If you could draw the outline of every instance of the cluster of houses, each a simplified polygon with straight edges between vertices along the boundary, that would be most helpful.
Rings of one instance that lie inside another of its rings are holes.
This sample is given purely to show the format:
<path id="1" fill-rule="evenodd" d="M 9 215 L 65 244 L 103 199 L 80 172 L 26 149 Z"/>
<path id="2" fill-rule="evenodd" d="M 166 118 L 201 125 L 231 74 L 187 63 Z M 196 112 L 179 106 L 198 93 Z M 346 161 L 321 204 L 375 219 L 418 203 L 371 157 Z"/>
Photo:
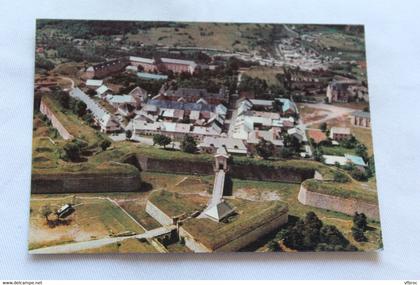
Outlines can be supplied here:
<path id="1" fill-rule="evenodd" d="M 85 102 L 101 131 L 111 133 L 130 129 L 136 136 L 152 136 L 156 134 L 162 134 L 170 137 L 174 140 L 182 140 L 187 134 L 198 140 L 198 148 L 204 152 L 213 153 L 222 148 L 229 154 L 246 154 L 255 151 L 255 146 L 262 140 L 270 141 L 278 150 L 284 146 L 283 140 L 286 133 L 304 145 L 307 141 L 306 130 L 297 125 L 296 119 L 298 110 L 294 102 L 285 98 L 276 98 L 272 100 L 252 99 L 244 97 L 237 100 L 235 108 L 228 118 L 229 92 L 223 87 L 217 92 L 210 92 L 206 89 L 169 87 L 164 84 L 158 94 L 153 97 L 140 87 L 135 88 L 127 94 L 113 94 L 101 78 L 105 77 L 115 72 L 134 71 L 149 79 L 163 79 L 160 74 L 152 73 L 168 71 L 193 73 L 197 66 L 194 61 L 164 58 L 147 58 L 130 56 L 89 67 L 85 73 L 87 90 L 95 90 L 96 96 L 89 96 L 79 88 L 75 88 L 70 91 L 70 96 Z M 336 78 L 327 86 L 327 96 L 331 102 L 347 102 L 351 96 L 359 98 L 362 86 L 355 80 Z M 290 81 L 319 88 L 325 83 L 314 79 L 312 72 L 291 70 Z M 330 129 L 329 139 L 337 143 L 352 137 L 350 129 L 334 127 Z M 370 127 L 369 112 L 358 111 L 351 114 L 352 125 L 363 127 Z M 364 162 L 357 159 L 353 156 L 343 157 L 326 156 L 324 161 L 328 164 L 352 162 L 363 167 Z M 100 100 L 105 101 L 116 110 L 112 112 L 101 104 Z M 321 133 L 312 135 L 321 141 L 327 138 Z M 309 145 L 305 157 L 312 154 Z M 320 69 L 320 74 L 326 74 Z"/>
<path id="2" fill-rule="evenodd" d="M 132 130 L 133 134 L 140 136 L 151 136 L 157 134 L 162 134 L 170 137 L 174 140 L 181 140 L 187 135 L 194 137 L 198 142 L 198 147 L 202 152 L 214 153 L 218 149 L 223 148 L 228 154 L 247 154 L 254 149 L 256 144 L 262 139 L 272 142 L 277 147 L 283 147 L 282 133 L 286 132 L 302 141 L 307 141 L 304 131 L 296 127 L 295 116 L 298 111 L 296 105 L 291 100 L 283 98 L 277 98 L 273 100 L 266 100 L 242 98 L 238 102 L 231 121 L 227 122 L 229 96 L 227 90 L 222 88 L 217 92 L 212 93 L 205 89 L 189 88 L 164 88 L 155 96 L 150 98 L 146 91 L 139 87 L 134 88 L 130 93 L 119 95 L 112 94 L 101 79 L 89 79 L 85 81 L 88 89 L 95 90 L 96 96 L 89 96 L 78 87 L 70 91 L 70 96 L 85 102 L 101 131 L 111 133 L 126 130 Z M 109 112 L 99 101 L 104 100 L 115 109 L 114 113 Z M 130 119 L 128 124 L 123 124 L 122 117 Z"/>
<path id="3" fill-rule="evenodd" d="M 179 139 L 188 134 L 199 140 L 206 136 L 218 137 L 224 135 L 224 127 L 228 109 L 224 104 L 228 96 L 222 88 L 219 93 L 211 93 L 204 89 L 186 88 L 179 88 L 175 90 L 171 89 L 162 92 L 148 100 L 136 114 L 135 118 L 131 121 L 131 126 L 135 134 L 144 135 L 164 134 L 174 139 Z"/>
<path id="4" fill-rule="evenodd" d="M 276 147 L 283 147 L 283 141 L 281 135 L 285 131 L 295 137 L 301 142 L 307 139 L 306 138 L 304 131 L 295 126 L 295 120 L 294 115 L 298 112 L 295 104 L 291 100 L 283 98 L 277 98 L 273 100 L 266 100 L 242 98 L 237 103 L 237 109 L 236 118 L 232 123 L 233 125 L 231 135 L 232 138 L 246 141 L 247 144 L 255 145 L 262 139 L 269 141 Z"/>

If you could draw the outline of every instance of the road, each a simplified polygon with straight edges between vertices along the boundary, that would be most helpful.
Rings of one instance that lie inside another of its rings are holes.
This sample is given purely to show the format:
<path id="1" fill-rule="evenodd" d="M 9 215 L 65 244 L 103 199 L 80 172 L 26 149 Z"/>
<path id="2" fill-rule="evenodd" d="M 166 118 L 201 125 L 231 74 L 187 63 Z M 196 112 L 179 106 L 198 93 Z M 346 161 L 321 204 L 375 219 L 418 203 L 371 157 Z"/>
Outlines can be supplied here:
<path id="1" fill-rule="evenodd" d="M 72 253 L 84 250 L 101 247 L 105 245 L 114 243 L 133 238 L 140 239 L 149 239 L 169 233 L 177 227 L 173 225 L 158 228 L 136 235 L 120 237 L 109 237 L 101 239 L 79 242 L 47 247 L 31 250 L 28 252 L 31 254 L 51 254 Z"/>
<path id="2" fill-rule="evenodd" d="M 313 104 L 305 103 L 301 105 L 310 108 L 323 109 L 328 111 L 329 112 L 327 116 L 321 119 L 313 121 L 306 122 L 302 122 L 300 126 L 304 127 L 305 128 L 309 126 L 310 125 L 318 124 L 349 114 L 357 110 L 355 109 L 343 107 L 339 107 L 334 105 L 322 103 Z"/>
<path id="3" fill-rule="evenodd" d="M 70 81 L 71 85 L 70 89 L 73 89 L 75 87 L 75 83 L 74 80 L 68 77 L 62 76 L 59 77 L 62 78 L 64 80 Z"/>

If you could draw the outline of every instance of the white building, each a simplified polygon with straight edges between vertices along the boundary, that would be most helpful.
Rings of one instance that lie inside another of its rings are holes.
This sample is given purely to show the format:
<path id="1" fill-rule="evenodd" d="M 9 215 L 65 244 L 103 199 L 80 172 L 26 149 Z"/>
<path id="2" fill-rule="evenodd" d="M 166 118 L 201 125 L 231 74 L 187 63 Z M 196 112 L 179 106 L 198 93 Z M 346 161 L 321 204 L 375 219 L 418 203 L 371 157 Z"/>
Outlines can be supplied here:
<path id="1" fill-rule="evenodd" d="M 247 154 L 247 148 L 243 142 L 242 140 L 238 139 L 231 138 L 215 137 L 204 137 L 203 141 L 197 147 L 203 151 L 210 152 L 214 152 L 219 148 L 225 148 L 227 152 L 227 153 L 234 154 Z"/>
<path id="2" fill-rule="evenodd" d="M 95 87 L 97 88 L 101 86 L 102 84 L 103 86 L 103 80 L 99 80 L 89 79 L 86 81 L 86 86 L 89 87 Z"/>
<path id="3" fill-rule="evenodd" d="M 87 105 L 87 109 L 91 111 L 95 121 L 101 129 L 102 132 L 110 132 L 119 131 L 121 128 L 120 124 L 116 118 L 102 107 L 101 105 L 78 88 L 74 88 L 69 92 L 70 96 L 76 99 L 83 101 Z"/>

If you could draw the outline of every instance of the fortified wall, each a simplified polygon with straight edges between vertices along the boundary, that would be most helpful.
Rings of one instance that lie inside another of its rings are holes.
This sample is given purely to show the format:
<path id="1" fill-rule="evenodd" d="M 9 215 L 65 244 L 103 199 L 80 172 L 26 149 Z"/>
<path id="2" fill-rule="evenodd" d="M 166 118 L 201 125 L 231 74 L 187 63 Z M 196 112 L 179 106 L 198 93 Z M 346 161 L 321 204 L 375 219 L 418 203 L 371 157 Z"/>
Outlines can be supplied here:
<path id="1" fill-rule="evenodd" d="M 140 167 L 140 171 L 162 172 L 180 174 L 206 175 L 214 175 L 213 167 L 211 162 L 200 161 L 180 160 L 171 160 L 151 158 L 146 157 L 137 155 L 137 164 L 132 164 L 135 166 Z M 130 163 L 136 162 L 132 158 L 128 158 L 125 162 Z"/>
<path id="2" fill-rule="evenodd" d="M 61 123 L 57 118 L 54 113 L 50 110 L 43 100 L 44 99 L 41 99 L 40 108 L 40 112 L 48 117 L 48 118 L 51 122 L 52 126 L 57 129 L 57 130 L 63 139 L 68 140 L 74 139 L 73 138 L 73 137 Z"/>
<path id="3" fill-rule="evenodd" d="M 122 175 L 109 173 L 109 175 L 97 174 L 88 174 L 81 172 L 83 173 L 70 173 L 41 175 L 35 174 L 32 175 L 31 186 L 31 193 L 34 194 L 59 193 L 84 193 L 93 192 L 97 193 L 104 192 L 130 192 L 139 191 L 141 184 L 140 174 Z"/>
<path id="4" fill-rule="evenodd" d="M 234 163 L 230 163 L 229 172 L 230 177 L 240 179 L 287 182 L 292 183 L 300 183 L 305 180 L 310 178 L 314 178 L 315 171 L 310 169 L 298 169 L 278 168 L 266 166 L 238 164 L 233 162 Z M 133 156 L 128 158 L 124 161 L 131 164 L 143 171 L 160 172 L 166 172 L 180 174 L 209 175 L 213 175 L 214 171 L 212 162 L 201 161 L 167 160 L 147 157 L 137 155 L 135 160 Z"/>
<path id="5" fill-rule="evenodd" d="M 310 191 L 301 184 L 300 190 L 298 195 L 298 199 L 302 204 L 324 209 L 340 212 L 344 213 L 348 215 L 354 215 L 355 212 L 364 213 L 369 219 L 379 220 L 379 209 L 378 205 L 355 199 L 350 199 L 324 194 Z"/>

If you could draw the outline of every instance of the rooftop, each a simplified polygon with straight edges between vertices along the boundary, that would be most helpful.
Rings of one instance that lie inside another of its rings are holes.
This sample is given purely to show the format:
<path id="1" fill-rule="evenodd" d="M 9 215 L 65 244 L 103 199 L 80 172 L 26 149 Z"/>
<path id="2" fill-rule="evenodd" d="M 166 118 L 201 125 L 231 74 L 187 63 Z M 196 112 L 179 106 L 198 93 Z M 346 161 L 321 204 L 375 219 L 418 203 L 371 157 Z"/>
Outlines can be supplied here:
<path id="1" fill-rule="evenodd" d="M 340 134 L 351 134 L 351 132 L 350 128 L 338 127 L 331 127 L 330 132 L 332 135 L 333 133 Z"/>
<path id="2" fill-rule="evenodd" d="M 101 95 L 110 89 L 105 85 L 101 85 L 100 87 L 96 89 L 96 93 L 100 95 Z"/>
<path id="3" fill-rule="evenodd" d="M 194 66 L 194 68 L 197 64 L 193 61 L 187 60 L 176 59 L 166 58 L 161 58 L 161 61 L 164 63 L 169 63 L 178 64 Z"/>
<path id="4" fill-rule="evenodd" d="M 103 80 L 99 80 L 89 79 L 86 81 L 86 86 L 91 86 L 98 87 L 102 85 L 103 84 Z"/>
<path id="5" fill-rule="evenodd" d="M 129 59 L 131 61 L 140 62 L 149 64 L 153 64 L 155 63 L 154 59 L 148 58 L 138 57 L 134 56 L 130 56 Z"/>
<path id="6" fill-rule="evenodd" d="M 247 153 L 247 149 L 245 145 L 242 140 L 238 139 L 230 138 L 223 138 L 205 137 L 202 143 L 197 146 L 200 147 L 214 147 L 217 149 L 222 147 L 226 148 L 227 152 L 232 153 Z"/>
<path id="7" fill-rule="evenodd" d="M 168 78 L 168 76 L 166 75 L 162 75 L 150 73 L 143 72 L 139 72 L 138 71 L 137 76 L 143 79 L 152 80 L 167 80 Z"/>
<path id="8" fill-rule="evenodd" d="M 214 105 L 199 103 L 187 103 L 175 101 L 171 101 L 155 99 L 153 99 L 149 101 L 148 102 L 149 105 L 153 105 L 160 108 L 189 110 L 194 111 L 192 110 L 205 112 L 205 111 L 209 112 L 213 112 L 214 110 Z"/>

